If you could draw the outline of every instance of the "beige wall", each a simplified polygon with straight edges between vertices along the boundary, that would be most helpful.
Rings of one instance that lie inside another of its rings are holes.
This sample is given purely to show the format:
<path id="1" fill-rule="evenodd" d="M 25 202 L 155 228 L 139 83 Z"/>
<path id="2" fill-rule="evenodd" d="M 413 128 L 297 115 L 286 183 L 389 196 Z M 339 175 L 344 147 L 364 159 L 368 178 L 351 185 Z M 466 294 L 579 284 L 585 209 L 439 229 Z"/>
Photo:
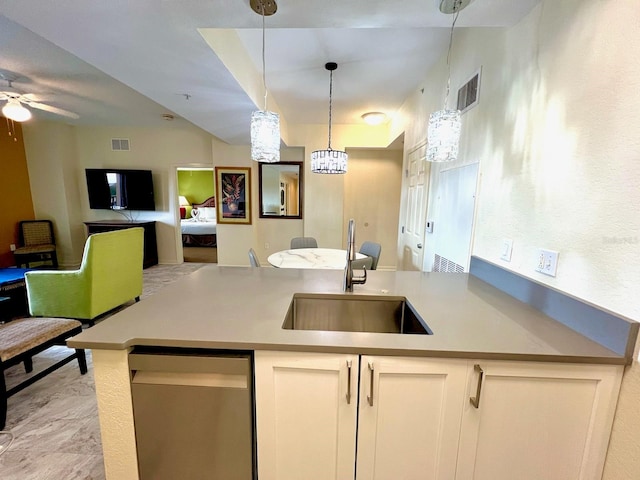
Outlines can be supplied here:
<path id="1" fill-rule="evenodd" d="M 396 249 L 398 237 L 398 224 L 400 205 L 400 196 L 402 176 L 402 150 L 374 149 L 355 149 L 351 148 L 347 150 L 349 157 L 348 173 L 345 177 L 344 204 L 342 224 L 347 225 L 350 218 L 354 218 L 356 225 L 356 246 L 358 250 L 364 241 L 379 243 L 382 247 L 381 254 L 377 268 L 395 270 L 397 263 Z M 342 246 L 346 249 L 346 234 Z"/>
<path id="2" fill-rule="evenodd" d="M 158 250 L 160 263 L 177 263 L 180 246 L 176 228 L 179 216 L 176 188 L 176 167 L 181 166 L 212 166 L 211 135 L 185 123 L 159 128 L 111 127 L 75 127 L 53 122 L 31 122 L 24 125 L 25 143 L 34 207 L 37 216 L 55 219 L 61 266 L 76 267 L 80 262 L 86 234 L 83 222 L 88 221 L 125 218 L 115 212 L 89 209 L 84 169 L 106 167 L 140 169 L 151 169 L 153 173 L 156 207 L 156 212 L 134 212 L 136 220 L 153 220 L 157 222 Z M 127 152 L 115 152 L 111 150 L 111 138 L 126 138 L 130 140 L 131 150 Z"/>

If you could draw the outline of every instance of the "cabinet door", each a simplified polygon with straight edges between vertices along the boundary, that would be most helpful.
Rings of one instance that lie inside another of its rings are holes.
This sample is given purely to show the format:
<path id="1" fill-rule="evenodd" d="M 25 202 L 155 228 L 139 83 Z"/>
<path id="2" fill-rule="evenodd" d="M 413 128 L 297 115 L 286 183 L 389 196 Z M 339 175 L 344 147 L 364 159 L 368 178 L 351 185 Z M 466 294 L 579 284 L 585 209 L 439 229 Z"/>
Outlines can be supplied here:
<path id="1" fill-rule="evenodd" d="M 593 480 L 601 478 L 623 367 L 617 366 L 478 361 L 482 373 L 470 362 L 467 399 L 465 403 L 456 478 L 460 480 Z M 479 403 L 477 408 L 469 401 L 470 397 L 478 398 Z"/>
<path id="2" fill-rule="evenodd" d="M 466 383 L 467 362 L 463 360 L 440 360 L 436 359 L 362 356 L 361 363 L 356 477 L 359 480 L 415 479 L 426 480 L 453 479 L 455 475 L 459 433 Z"/>
<path id="3" fill-rule="evenodd" d="M 274 352 L 256 351 L 255 356 L 255 381 L 258 472 L 260 480 L 326 480 L 335 479 L 354 480 L 356 426 L 358 355 Z"/>

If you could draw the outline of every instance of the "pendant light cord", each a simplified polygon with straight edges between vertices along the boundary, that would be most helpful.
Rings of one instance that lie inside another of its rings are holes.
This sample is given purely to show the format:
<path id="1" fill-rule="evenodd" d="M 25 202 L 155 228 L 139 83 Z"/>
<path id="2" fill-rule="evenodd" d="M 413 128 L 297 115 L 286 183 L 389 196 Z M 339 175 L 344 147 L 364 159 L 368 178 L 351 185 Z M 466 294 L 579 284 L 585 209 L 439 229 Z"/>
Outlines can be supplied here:
<path id="1" fill-rule="evenodd" d="M 330 81 L 329 102 L 329 115 L 328 136 L 328 150 L 332 150 L 331 147 L 331 140 L 332 118 L 332 82 L 333 70 L 331 70 L 330 73 Z"/>
<path id="2" fill-rule="evenodd" d="M 262 67 L 264 95 L 264 111 L 267 111 L 267 91 L 266 78 L 265 55 L 265 7 L 264 2 L 267 0 L 262 0 L 261 4 L 262 22 Z"/>
<path id="3" fill-rule="evenodd" d="M 447 57 L 447 64 L 448 74 L 446 92 L 443 111 L 447 109 L 448 100 L 450 92 L 451 69 L 450 60 L 453 39 L 453 35 L 454 29 L 460 10 L 456 8 L 456 11 L 453 17 L 453 20 L 450 32 L 450 36 Z"/>

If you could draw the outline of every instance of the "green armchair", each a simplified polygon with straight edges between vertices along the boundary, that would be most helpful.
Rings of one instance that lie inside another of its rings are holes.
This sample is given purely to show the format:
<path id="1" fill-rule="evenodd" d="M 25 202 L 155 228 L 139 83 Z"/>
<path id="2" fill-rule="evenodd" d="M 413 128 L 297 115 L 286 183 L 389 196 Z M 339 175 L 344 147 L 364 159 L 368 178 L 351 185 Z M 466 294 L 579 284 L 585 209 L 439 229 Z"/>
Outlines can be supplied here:
<path id="1" fill-rule="evenodd" d="M 97 317 L 133 299 L 138 301 L 142 291 L 143 271 L 143 228 L 135 228 L 93 234 L 87 239 L 80 268 L 74 271 L 30 271 L 25 274 L 26 287 L 30 312 L 32 316 L 74 318 L 92 325 Z"/>

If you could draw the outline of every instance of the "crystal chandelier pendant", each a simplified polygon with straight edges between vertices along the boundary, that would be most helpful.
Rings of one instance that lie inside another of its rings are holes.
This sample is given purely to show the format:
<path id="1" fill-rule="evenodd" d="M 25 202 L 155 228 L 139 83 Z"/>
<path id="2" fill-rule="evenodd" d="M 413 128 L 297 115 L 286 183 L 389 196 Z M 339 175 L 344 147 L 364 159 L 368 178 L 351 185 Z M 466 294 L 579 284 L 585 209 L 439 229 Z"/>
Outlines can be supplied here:
<path id="1" fill-rule="evenodd" d="M 313 173 L 326 174 L 345 174 L 347 171 L 347 164 L 348 156 L 346 152 L 333 150 L 331 147 L 332 111 L 332 83 L 333 71 L 337 69 L 337 63 L 333 62 L 329 62 L 325 64 L 325 69 L 330 72 L 329 108 L 328 139 L 328 145 L 327 149 L 313 151 L 311 155 L 311 170 Z"/>
<path id="2" fill-rule="evenodd" d="M 347 161 L 348 157 L 346 152 L 327 149 L 328 150 L 321 150 L 313 151 L 311 155 L 311 169 L 313 173 L 330 174 L 342 174 L 347 172 Z"/>
<path id="3" fill-rule="evenodd" d="M 458 156 L 459 144 L 461 129 L 461 115 L 459 110 L 448 110 L 444 109 L 431 113 L 429 120 L 427 136 L 428 137 L 427 156 L 427 160 L 431 162 L 448 162 L 456 160 Z"/>
<path id="4" fill-rule="evenodd" d="M 252 160 L 264 163 L 275 163 L 280 161 L 280 129 L 279 114 L 264 110 L 260 110 L 252 112 L 251 121 L 251 156 Z"/>

